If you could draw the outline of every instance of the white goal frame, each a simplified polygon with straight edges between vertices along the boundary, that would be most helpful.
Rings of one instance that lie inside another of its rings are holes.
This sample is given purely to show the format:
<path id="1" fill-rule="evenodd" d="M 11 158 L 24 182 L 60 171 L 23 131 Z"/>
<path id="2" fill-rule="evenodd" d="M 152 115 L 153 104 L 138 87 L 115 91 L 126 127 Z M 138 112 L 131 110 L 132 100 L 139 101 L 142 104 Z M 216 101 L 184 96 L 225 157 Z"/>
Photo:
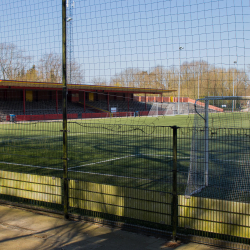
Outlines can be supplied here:
<path id="1" fill-rule="evenodd" d="M 197 99 L 194 104 L 195 112 L 198 115 L 204 120 L 204 132 L 205 130 L 204 137 L 204 153 L 205 157 L 204 166 L 204 183 L 197 189 L 191 193 L 184 192 L 187 194 L 185 194 L 186 198 L 191 198 L 189 197 L 193 195 L 200 192 L 205 187 L 209 186 L 209 101 L 220 100 L 233 100 L 231 101 L 240 100 L 250 100 L 250 96 L 210 96 L 212 97 L 208 97 Z M 202 115 L 198 112 L 197 108 L 198 104 L 199 106 L 201 105 L 196 102 L 198 102 L 201 101 L 205 102 L 204 105 L 204 115 Z M 191 167 L 191 161 L 190 163 L 190 168 L 188 176 L 188 184 L 189 182 Z"/>

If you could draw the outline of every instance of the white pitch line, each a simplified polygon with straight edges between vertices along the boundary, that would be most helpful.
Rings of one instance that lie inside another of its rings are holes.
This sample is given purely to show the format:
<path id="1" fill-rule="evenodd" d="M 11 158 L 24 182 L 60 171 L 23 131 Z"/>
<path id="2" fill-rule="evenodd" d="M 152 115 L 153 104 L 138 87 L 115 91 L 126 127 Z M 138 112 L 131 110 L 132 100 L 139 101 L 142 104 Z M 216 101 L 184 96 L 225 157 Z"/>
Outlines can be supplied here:
<path id="1" fill-rule="evenodd" d="M 59 135 L 55 136 L 42 136 L 30 137 L 26 137 L 14 139 L 3 140 L 1 141 L 0 142 L 1 143 L 7 142 L 20 141 L 28 140 L 39 139 L 51 138 L 62 137 L 62 135 Z"/>
<path id="2" fill-rule="evenodd" d="M 113 161 L 122 159 L 132 157 L 143 155 L 148 156 L 160 156 L 167 157 L 171 158 L 172 156 L 159 155 L 149 154 L 138 154 L 134 155 L 130 155 L 122 157 L 115 158 L 111 159 L 98 162 L 94 162 L 87 164 L 82 165 L 69 168 L 68 167 L 69 171 L 71 169 L 82 167 L 93 165 L 97 164 L 102 163 Z"/>
<path id="3" fill-rule="evenodd" d="M 99 163 L 103 163 L 117 160 L 126 158 L 133 157 L 141 155 L 152 156 L 156 156 L 173 157 L 171 156 L 160 155 L 148 154 L 138 154 L 134 155 L 130 155 L 122 157 L 115 158 L 98 162 L 91 163 L 74 167 L 68 168 L 69 171 L 74 172 L 84 173 L 91 174 L 107 176 L 119 177 L 126 178 L 139 179 L 146 180 L 150 180 L 148 179 L 133 177 L 119 176 L 115 175 L 98 173 L 82 171 L 75 171 L 71 169 L 82 167 L 99 164 Z M 59 171 L 64 171 L 61 169 L 53 168 L 49 167 L 45 167 L 41 166 L 31 165 L 17 163 L 13 163 L 1 161 L 0 162 L 1 163 L 9 165 L 23 166 L 30 167 L 45 169 L 47 169 Z M 182 157 L 184 158 L 179 158 L 181 159 L 188 158 L 190 157 Z"/>
<path id="4" fill-rule="evenodd" d="M 23 166 L 30 167 L 39 168 L 48 169 L 62 171 L 62 169 L 59 169 L 47 167 L 38 166 L 32 165 L 20 164 L 16 163 L 4 162 L 0 161 L 0 163 L 11 165 Z"/>
<path id="5" fill-rule="evenodd" d="M 131 157 L 137 156 L 135 155 L 130 155 L 128 156 L 127 156 L 116 158 L 111 159 L 98 162 L 94 162 L 87 164 L 82 165 L 69 168 L 68 167 L 69 171 L 71 169 L 82 167 L 83 167 L 91 165 L 93 165 L 101 163 L 113 161 L 126 158 Z"/>
<path id="6" fill-rule="evenodd" d="M 123 178 L 136 179 L 151 181 L 154 181 L 150 179 L 149 179 L 134 177 L 123 176 L 108 174 L 98 173 L 90 172 L 80 171 L 76 171 L 68 170 L 72 172 L 73 172 L 89 174 L 96 175 L 106 176 L 115 177 Z M 49 169 L 53 170 L 62 171 L 62 169 L 56 169 L 47 167 L 43 167 L 39 166 L 29 165 L 14 163 L 4 162 L 0 162 L 1 163 L 2 163 L 10 165 L 25 166 L 38 168 Z"/>
<path id="7" fill-rule="evenodd" d="M 81 171 L 73 171 L 71 172 L 81 173 L 95 175 L 105 176 L 114 177 L 124 178 L 133 179 L 137 179 L 151 181 L 155 181 L 153 180 L 144 178 L 132 177 L 125 176 L 115 175 L 109 174 L 97 173 L 93 172 Z M 69 171 L 71 171 L 70 169 Z"/>
<path id="8" fill-rule="evenodd" d="M 69 170 L 69 171 L 78 173 L 82 173 L 96 175 L 106 176 L 115 177 L 123 178 L 136 179 L 151 181 L 155 181 L 154 180 L 142 178 L 134 177 L 123 176 L 108 174 L 98 173 L 82 171 L 77 171 Z M 7 165 L 12 165 L 25 166 L 38 168 L 49 169 L 53 170 L 62 171 L 62 169 L 57 169 L 53 168 L 45 167 L 30 165 L 21 164 L 15 163 L 4 162 L 0 162 L 0 163 L 9 164 Z"/>

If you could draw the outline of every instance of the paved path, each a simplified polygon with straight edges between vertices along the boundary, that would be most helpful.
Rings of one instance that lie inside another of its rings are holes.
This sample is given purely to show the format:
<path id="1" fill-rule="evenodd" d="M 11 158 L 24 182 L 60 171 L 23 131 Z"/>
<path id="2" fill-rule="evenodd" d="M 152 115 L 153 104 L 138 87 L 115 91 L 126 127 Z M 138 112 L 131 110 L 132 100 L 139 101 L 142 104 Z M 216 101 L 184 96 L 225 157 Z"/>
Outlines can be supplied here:
<path id="1" fill-rule="evenodd" d="M 77 250 L 84 249 L 89 250 L 93 249 L 104 250 L 143 250 L 172 249 L 174 248 L 164 247 L 166 240 L 125 231 L 118 228 L 113 228 L 83 221 L 65 221 L 62 216 L 58 215 L 52 217 L 48 215 L 44 215 L 24 209 L 15 208 L 11 206 L 0 205 L 0 250 L 34 250 L 48 250 L 52 249 L 61 250 Z M 203 245 L 190 243 L 188 244 L 182 244 L 174 249 L 183 250 L 206 250 L 219 249 Z"/>

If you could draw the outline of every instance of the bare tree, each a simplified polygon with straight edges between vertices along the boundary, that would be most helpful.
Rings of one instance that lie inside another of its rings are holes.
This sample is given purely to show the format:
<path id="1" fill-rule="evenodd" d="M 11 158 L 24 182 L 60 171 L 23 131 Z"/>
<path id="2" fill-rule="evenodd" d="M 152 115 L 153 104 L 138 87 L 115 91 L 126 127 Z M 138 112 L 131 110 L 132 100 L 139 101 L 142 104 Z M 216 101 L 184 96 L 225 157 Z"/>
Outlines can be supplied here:
<path id="1" fill-rule="evenodd" d="M 97 77 L 93 78 L 91 82 L 92 82 L 92 84 L 96 85 L 107 86 L 107 82 L 105 78 L 100 77 Z"/>
<path id="2" fill-rule="evenodd" d="M 149 75 L 150 87 L 153 88 L 161 89 L 165 89 L 166 83 L 166 76 L 167 76 L 165 68 L 162 66 L 156 66 L 150 71 Z"/>
<path id="3" fill-rule="evenodd" d="M 177 68 L 173 66 L 171 67 L 169 67 L 165 72 L 165 88 L 168 89 L 177 89 L 178 87 L 178 72 L 179 72 Z M 175 96 L 179 95 L 178 94 L 177 90 L 176 92 L 171 93 L 171 95 Z"/>
<path id="4" fill-rule="evenodd" d="M 207 96 L 231 96 L 233 92 L 233 81 L 236 95 L 247 95 L 250 91 L 249 78 L 246 71 L 237 69 L 227 69 L 219 67 L 202 60 L 199 61 L 183 62 L 180 68 L 174 66 L 167 68 L 161 66 L 157 66 L 147 71 L 143 71 L 138 69 L 129 68 L 122 71 L 122 72 L 111 79 L 111 85 L 119 86 L 164 89 L 178 89 L 179 81 L 179 71 L 180 73 L 180 79 L 181 97 L 189 97 L 195 99 Z M 177 91 L 170 94 L 177 97 L 178 92 Z"/>
<path id="5" fill-rule="evenodd" d="M 57 54 L 49 53 L 50 54 L 45 54 L 40 60 L 40 62 L 38 68 L 40 76 L 41 81 L 46 82 L 54 82 L 58 83 L 62 81 L 62 63 L 61 56 Z"/>
<path id="6" fill-rule="evenodd" d="M 132 87 L 138 87 L 138 78 L 139 70 L 136 68 L 130 68 L 126 69 L 119 74 L 115 76 L 111 79 L 111 85 L 115 86 Z"/>
<path id="7" fill-rule="evenodd" d="M 38 71 L 36 70 L 36 66 L 34 65 L 28 70 L 27 70 L 26 74 L 21 78 L 25 78 L 21 80 L 25 80 L 24 79 L 27 81 L 38 81 L 40 80 Z"/>
<path id="8" fill-rule="evenodd" d="M 58 83 L 62 81 L 62 62 L 61 55 L 52 53 L 48 53 L 50 54 L 45 54 L 41 59 L 38 68 L 41 81 L 48 82 L 54 82 Z M 74 61 L 71 61 L 71 73 L 67 71 L 67 82 L 70 84 L 83 84 L 84 82 L 84 72 L 81 68 L 80 64 Z"/>
<path id="9" fill-rule="evenodd" d="M 24 80 L 22 79 L 25 75 L 27 66 L 28 65 L 30 61 L 30 57 L 29 56 L 25 56 L 23 52 L 19 49 L 18 49 L 16 45 L 9 43 L 11 44 L 5 43 L 0 43 L 0 77 L 1 79 L 10 80 Z"/>

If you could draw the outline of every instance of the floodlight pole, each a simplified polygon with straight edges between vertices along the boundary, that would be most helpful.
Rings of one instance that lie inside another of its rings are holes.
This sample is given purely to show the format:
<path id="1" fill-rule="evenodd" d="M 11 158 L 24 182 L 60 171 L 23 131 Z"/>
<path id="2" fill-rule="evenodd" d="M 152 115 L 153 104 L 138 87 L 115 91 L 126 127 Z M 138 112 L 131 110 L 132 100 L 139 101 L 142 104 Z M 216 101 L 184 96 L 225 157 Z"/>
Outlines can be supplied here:
<path id="1" fill-rule="evenodd" d="M 233 71 L 233 97 L 235 95 L 234 90 L 234 68 Z M 232 112 L 234 112 L 234 101 L 233 99 L 232 108 Z M 234 61 L 234 64 L 237 64 L 237 61 Z"/>
<path id="2" fill-rule="evenodd" d="M 181 67 L 181 63 L 180 54 L 181 50 L 182 50 L 185 48 L 180 46 L 179 49 L 179 68 L 180 66 L 179 73 L 179 78 L 178 93 L 178 116 L 179 114 L 179 106 L 180 92 L 180 81 Z"/>

